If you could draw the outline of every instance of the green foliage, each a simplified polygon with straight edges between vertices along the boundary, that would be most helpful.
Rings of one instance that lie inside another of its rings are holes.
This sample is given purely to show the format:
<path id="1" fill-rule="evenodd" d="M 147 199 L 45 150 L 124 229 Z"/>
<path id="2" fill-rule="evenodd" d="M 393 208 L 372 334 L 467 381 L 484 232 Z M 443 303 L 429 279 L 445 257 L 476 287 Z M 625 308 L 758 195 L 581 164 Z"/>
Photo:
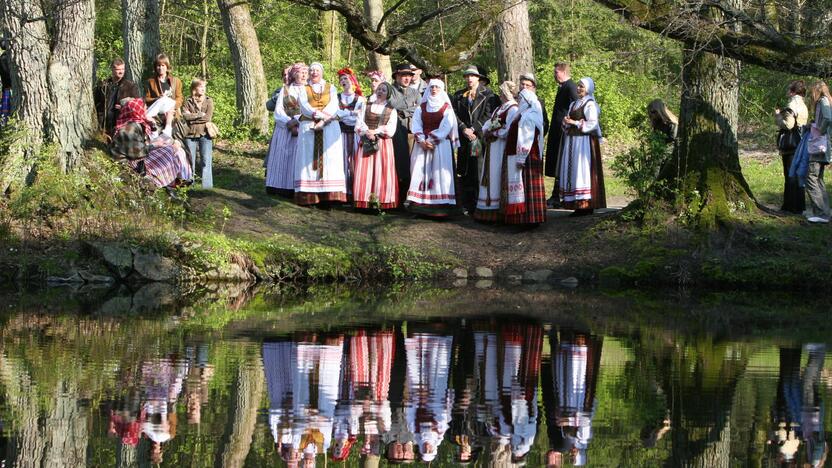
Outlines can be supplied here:
<path id="1" fill-rule="evenodd" d="M 652 130 L 645 117 L 641 117 L 635 120 L 633 127 L 638 133 L 638 140 L 635 146 L 624 152 L 617 154 L 611 165 L 617 176 L 623 179 L 625 184 L 639 200 L 648 203 L 657 197 L 664 188 L 664 184 L 657 179 L 660 170 L 671 154 L 672 146 L 665 141 L 664 136 Z"/>

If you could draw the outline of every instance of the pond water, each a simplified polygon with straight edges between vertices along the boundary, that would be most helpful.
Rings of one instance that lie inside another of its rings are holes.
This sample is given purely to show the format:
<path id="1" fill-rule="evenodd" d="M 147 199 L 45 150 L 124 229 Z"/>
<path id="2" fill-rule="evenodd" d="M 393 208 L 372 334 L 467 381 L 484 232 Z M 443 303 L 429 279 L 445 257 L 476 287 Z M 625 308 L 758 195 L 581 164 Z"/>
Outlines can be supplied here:
<path id="1" fill-rule="evenodd" d="M 832 343 L 827 304 L 799 302 L 788 296 L 727 294 L 653 296 L 638 292 L 612 294 L 598 291 L 406 287 L 360 292 L 350 288 L 315 288 L 305 291 L 179 291 L 156 285 L 150 291 L 81 293 L 62 291 L 0 294 L 5 309 L 0 313 L 0 456 L 3 466 L 346 466 L 375 467 L 401 463 L 437 466 L 509 467 L 514 466 L 824 466 L 829 457 L 832 391 Z"/>

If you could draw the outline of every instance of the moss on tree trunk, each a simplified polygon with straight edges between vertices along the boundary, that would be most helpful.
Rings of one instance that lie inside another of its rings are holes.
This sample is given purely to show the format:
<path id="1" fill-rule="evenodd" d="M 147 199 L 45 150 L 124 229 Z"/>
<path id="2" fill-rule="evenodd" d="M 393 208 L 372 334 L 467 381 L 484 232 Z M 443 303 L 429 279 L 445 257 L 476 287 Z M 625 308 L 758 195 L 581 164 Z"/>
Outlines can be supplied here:
<path id="1" fill-rule="evenodd" d="M 662 178 L 672 190 L 670 194 L 678 209 L 692 221 L 694 225 L 704 229 L 714 229 L 728 222 L 740 212 L 748 212 L 755 206 L 753 196 L 741 172 L 738 153 L 737 134 L 740 63 L 736 60 L 697 50 L 689 44 L 683 58 L 683 91 L 681 105 L 678 145 L 670 162 L 663 168 Z"/>

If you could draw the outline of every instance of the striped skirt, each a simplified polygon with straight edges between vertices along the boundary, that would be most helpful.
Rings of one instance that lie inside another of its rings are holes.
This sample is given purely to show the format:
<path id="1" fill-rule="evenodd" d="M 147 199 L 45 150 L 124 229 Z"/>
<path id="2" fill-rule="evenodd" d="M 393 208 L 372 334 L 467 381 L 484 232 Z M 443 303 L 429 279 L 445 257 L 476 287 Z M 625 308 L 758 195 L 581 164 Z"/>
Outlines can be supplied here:
<path id="1" fill-rule="evenodd" d="M 360 144 L 355 158 L 353 192 L 355 208 L 369 208 L 388 209 L 397 208 L 399 201 L 399 190 L 395 164 L 394 149 L 391 138 L 382 138 L 377 152 L 365 156 Z"/>
<path id="2" fill-rule="evenodd" d="M 294 167 L 297 142 L 297 137 L 292 135 L 288 129 L 275 125 L 273 135 L 269 147 L 265 163 L 266 171 L 266 178 L 265 185 L 270 188 L 294 191 Z"/>
<path id="3" fill-rule="evenodd" d="M 525 209 L 524 213 L 508 214 L 505 217 L 505 224 L 536 224 L 546 222 L 546 194 L 543 176 L 543 161 L 541 157 L 539 145 L 534 144 L 523 169 L 523 178 L 525 193 Z M 507 181 L 507 168 L 506 157 L 503 162 L 503 176 Z M 534 141 L 538 141 L 537 134 Z M 502 205 L 505 206 L 505 200 Z"/>
<path id="4" fill-rule="evenodd" d="M 158 188 L 170 186 L 178 180 L 183 181 L 192 180 L 193 174 L 190 164 L 184 150 L 178 150 L 172 146 L 163 146 L 151 149 L 148 153 L 147 157 L 142 160 L 133 160 L 127 161 L 134 170 L 138 170 L 141 162 L 143 161 L 146 175 Z"/>

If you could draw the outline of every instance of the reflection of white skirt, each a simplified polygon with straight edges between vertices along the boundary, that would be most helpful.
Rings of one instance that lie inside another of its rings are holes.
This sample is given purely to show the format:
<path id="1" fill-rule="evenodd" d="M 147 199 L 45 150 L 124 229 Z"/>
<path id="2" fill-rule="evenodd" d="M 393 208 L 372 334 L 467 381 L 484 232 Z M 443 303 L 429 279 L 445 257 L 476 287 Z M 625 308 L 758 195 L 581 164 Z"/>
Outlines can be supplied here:
<path id="1" fill-rule="evenodd" d="M 411 180 L 406 200 L 425 205 L 438 204 L 456 204 L 456 199 L 454 187 L 453 156 L 449 140 L 444 140 L 431 151 L 426 151 L 418 144 L 414 144 L 411 159 Z"/>

